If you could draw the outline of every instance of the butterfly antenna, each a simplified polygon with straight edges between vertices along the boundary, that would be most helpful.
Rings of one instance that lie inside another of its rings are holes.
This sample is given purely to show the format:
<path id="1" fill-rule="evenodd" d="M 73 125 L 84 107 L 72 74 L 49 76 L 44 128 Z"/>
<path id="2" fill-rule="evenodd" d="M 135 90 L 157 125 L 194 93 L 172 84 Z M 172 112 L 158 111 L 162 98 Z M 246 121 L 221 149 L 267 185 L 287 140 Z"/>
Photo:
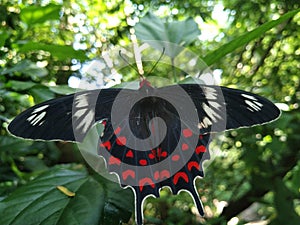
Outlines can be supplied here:
<path id="1" fill-rule="evenodd" d="M 159 58 L 149 72 L 146 73 L 149 74 L 154 70 L 158 63 L 161 59 L 163 56 L 165 52 L 165 47 L 163 47 L 163 49 L 162 53 Z"/>
<path id="2" fill-rule="evenodd" d="M 120 49 L 119 51 L 119 55 L 122 59 L 125 63 L 126 61 L 126 64 L 136 71 L 140 76 L 142 78 L 144 78 L 142 74 L 140 74 L 138 70 L 137 71 L 136 67 L 129 63 L 129 62 L 124 56 L 121 51 Z"/>

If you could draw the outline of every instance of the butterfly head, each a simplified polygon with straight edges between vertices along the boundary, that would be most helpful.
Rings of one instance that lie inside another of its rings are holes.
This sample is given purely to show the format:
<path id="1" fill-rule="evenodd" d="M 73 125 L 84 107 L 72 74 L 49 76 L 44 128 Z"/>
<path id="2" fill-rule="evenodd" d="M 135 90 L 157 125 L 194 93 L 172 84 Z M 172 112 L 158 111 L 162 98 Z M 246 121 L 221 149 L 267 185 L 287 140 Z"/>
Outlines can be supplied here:
<path id="1" fill-rule="evenodd" d="M 150 82 L 145 79 L 141 79 L 140 83 L 139 90 L 140 91 L 147 94 L 151 93 L 153 89 L 153 87 L 152 87 Z"/>
<path id="2" fill-rule="evenodd" d="M 144 89 L 146 88 L 147 89 L 151 88 L 150 89 L 154 88 L 150 85 L 152 84 L 144 78 L 142 79 L 141 79 L 140 83 L 139 87 L 140 85 L 139 89 L 145 88 Z"/>

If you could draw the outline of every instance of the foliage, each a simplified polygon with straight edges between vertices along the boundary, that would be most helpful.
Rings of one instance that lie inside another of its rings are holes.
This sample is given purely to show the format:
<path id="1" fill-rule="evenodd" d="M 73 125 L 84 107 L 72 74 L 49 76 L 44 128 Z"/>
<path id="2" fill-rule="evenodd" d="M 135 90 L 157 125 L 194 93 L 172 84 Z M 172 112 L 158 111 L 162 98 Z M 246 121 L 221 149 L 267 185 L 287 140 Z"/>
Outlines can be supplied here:
<path id="1" fill-rule="evenodd" d="M 299 27 L 300 21 L 298 1 L 227 1 L 122 1 L 105 2 L 75 1 L 53 1 L 49 4 L 38 1 L 33 4 L 2 0 L 0 7 L 0 153 L 0 202 L 1 224 L 22 224 L 25 220 L 30 224 L 111 224 L 127 223 L 134 224 L 129 219 L 133 211 L 133 196 L 129 189 L 122 190 L 118 185 L 99 176 L 86 165 L 75 145 L 61 142 L 36 142 L 14 138 L 7 133 L 6 128 L 10 120 L 23 110 L 37 103 L 62 95 L 74 92 L 67 84 L 70 77 L 84 78 L 85 74 L 81 68 L 102 53 L 116 46 L 125 46 L 130 44 L 130 39 L 135 32 L 140 41 L 155 37 L 161 40 L 170 40 L 192 50 L 198 55 L 203 57 L 212 70 L 218 69 L 222 71 L 222 84 L 228 86 L 254 92 L 280 103 L 284 110 L 279 120 L 263 126 L 230 131 L 218 139 L 222 153 L 216 157 L 206 170 L 206 178 L 196 182 L 207 213 L 205 218 L 198 217 L 189 194 L 182 193 L 178 196 L 172 196 L 168 190 L 162 190 L 160 199 L 149 198 L 145 204 L 146 224 L 225 224 L 237 216 L 241 224 L 251 221 L 265 220 L 270 224 L 300 224 L 300 192 L 299 113 L 300 93 L 299 54 L 300 38 Z M 228 18 L 226 25 L 222 26 L 213 11 L 223 5 Z M 212 38 L 202 39 L 206 31 L 201 28 L 201 35 L 197 27 L 201 27 L 205 24 L 218 30 L 218 34 Z M 160 63 L 152 73 L 171 78 L 174 74 L 165 74 L 169 69 L 166 64 Z M 138 75 L 127 66 L 120 71 L 126 81 L 135 79 Z M 62 186 L 75 193 L 74 198 L 59 190 L 56 186 Z M 184 79 L 186 74 L 175 72 L 177 79 Z M 188 27 L 189 35 L 182 35 L 184 26 Z M 176 58 L 180 51 L 174 51 L 169 58 Z M 160 34 L 156 30 L 156 26 L 160 26 Z M 164 16 L 163 20 L 154 15 Z M 145 63 L 145 68 L 153 66 Z M 146 13 L 149 9 L 153 14 Z"/>

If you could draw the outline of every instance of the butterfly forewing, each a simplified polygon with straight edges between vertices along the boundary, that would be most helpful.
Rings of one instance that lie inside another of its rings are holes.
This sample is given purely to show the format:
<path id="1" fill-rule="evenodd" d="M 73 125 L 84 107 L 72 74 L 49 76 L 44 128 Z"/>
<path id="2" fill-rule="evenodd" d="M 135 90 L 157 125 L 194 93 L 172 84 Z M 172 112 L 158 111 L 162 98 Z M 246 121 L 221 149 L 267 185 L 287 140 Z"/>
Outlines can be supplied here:
<path id="1" fill-rule="evenodd" d="M 86 91 L 73 94 L 50 100 L 34 106 L 26 110 L 20 114 L 9 124 L 8 129 L 10 133 L 16 136 L 28 139 L 51 140 L 78 141 L 82 141 L 87 132 L 95 122 L 108 117 L 110 114 L 111 107 L 120 89 L 102 89 L 101 91 L 97 90 Z"/>
<path id="2" fill-rule="evenodd" d="M 225 130 L 238 128 L 252 126 L 269 122 L 279 117 L 280 111 L 274 104 L 265 98 L 255 94 L 240 90 L 223 87 L 215 86 L 191 84 L 180 85 L 189 95 L 194 102 L 198 113 L 200 124 L 200 133 L 213 132 L 219 132 Z M 211 130 L 212 124 L 213 126 L 213 130 Z"/>

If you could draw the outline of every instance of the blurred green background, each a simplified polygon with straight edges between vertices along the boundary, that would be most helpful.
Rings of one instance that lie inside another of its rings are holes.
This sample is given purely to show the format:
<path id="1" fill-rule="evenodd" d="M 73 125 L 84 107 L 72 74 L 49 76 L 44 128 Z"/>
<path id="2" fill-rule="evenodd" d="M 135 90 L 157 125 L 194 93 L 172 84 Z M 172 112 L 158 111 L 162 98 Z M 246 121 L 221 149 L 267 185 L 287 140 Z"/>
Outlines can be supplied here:
<path id="1" fill-rule="evenodd" d="M 259 225 L 268 224 L 293 225 L 300 224 L 300 82 L 300 14 L 296 12 L 300 5 L 298 0 L 276 1 L 243 0 L 203 1 L 194 0 L 184 1 L 129 1 L 81 1 L 77 0 L 57 1 L 0 1 L 0 182 L 0 224 L 122 224 L 134 224 L 134 210 L 133 196 L 130 189 L 123 190 L 117 185 L 95 174 L 84 161 L 75 144 L 63 142 L 35 142 L 18 139 L 9 135 L 5 129 L 13 118 L 27 108 L 43 101 L 74 92 L 79 82 L 91 84 L 100 87 L 138 79 L 138 74 L 129 67 L 123 68 L 118 76 L 112 76 L 112 68 L 102 62 L 100 58 L 102 54 L 116 47 L 130 47 L 135 34 L 142 39 L 144 26 L 135 24 L 147 19 L 149 10 L 161 24 L 171 24 L 177 21 L 189 21 L 190 16 L 197 27 L 193 31 L 197 38 L 180 37 L 178 41 L 189 39 L 184 43 L 178 42 L 200 57 L 209 65 L 213 75 L 225 86 L 241 89 L 259 94 L 278 104 L 283 113 L 276 122 L 261 126 L 224 132 L 210 147 L 222 150 L 207 168 L 204 179 L 198 179 L 196 184 L 206 211 L 206 217 L 200 218 L 189 194 L 183 192 L 176 196 L 171 195 L 168 189 L 162 190 L 160 199 L 148 198 L 144 204 L 145 224 L 187 225 L 191 224 L 255 224 Z M 159 64 L 151 74 L 172 79 L 172 73 L 166 73 L 166 65 Z M 103 67 L 97 78 L 86 68 L 94 62 L 100 62 Z M 56 189 L 57 184 L 76 192 L 76 196 L 71 198 Z M 148 22 L 150 33 L 157 26 L 151 18 Z M 144 63 L 145 71 L 149 71 L 153 63 Z M 184 79 L 184 75 L 179 75 L 177 81 Z M 162 26 L 164 32 L 168 31 L 168 26 Z M 281 18 L 281 22 L 269 23 Z"/>

